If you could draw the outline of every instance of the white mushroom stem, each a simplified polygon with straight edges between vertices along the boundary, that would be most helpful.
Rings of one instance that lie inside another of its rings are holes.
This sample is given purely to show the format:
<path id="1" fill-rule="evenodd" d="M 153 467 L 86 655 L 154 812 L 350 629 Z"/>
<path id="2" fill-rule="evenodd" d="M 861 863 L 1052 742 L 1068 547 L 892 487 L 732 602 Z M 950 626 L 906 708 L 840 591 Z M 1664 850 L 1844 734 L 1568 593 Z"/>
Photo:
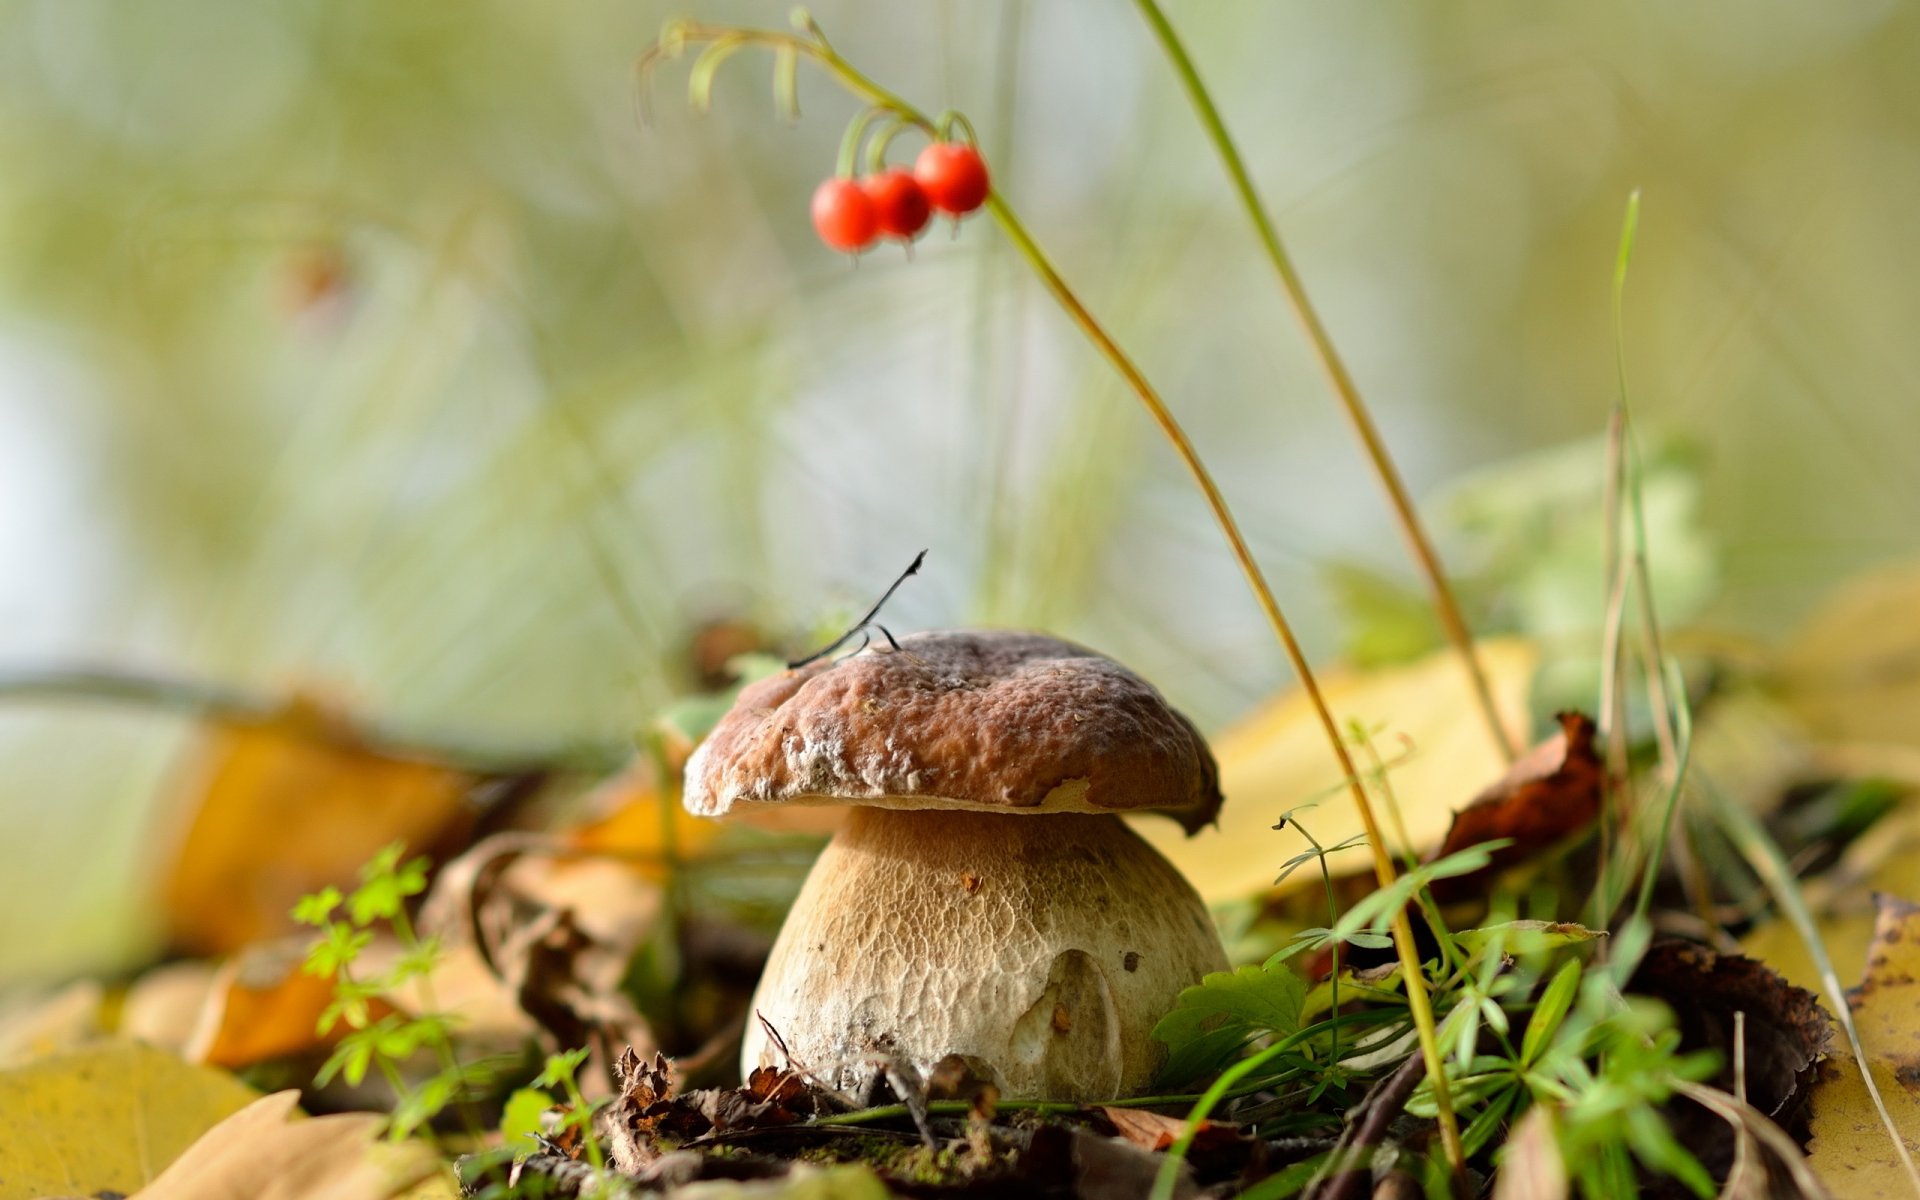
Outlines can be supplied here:
<path id="1" fill-rule="evenodd" d="M 1186 879 L 1117 817 L 1102 815 L 1019 815 L 859 807 L 816 862 L 777 940 L 753 1004 L 782 1040 L 795 1063 L 836 1088 L 857 1089 L 892 1054 L 924 1074 L 947 1055 L 961 1055 L 1008 1098 L 1086 1101 L 1145 1093 L 1166 1052 L 1149 1034 L 1183 989 L 1227 964 L 1208 912 Z M 760 1023 L 749 1017 L 742 1070 L 785 1062 Z"/>

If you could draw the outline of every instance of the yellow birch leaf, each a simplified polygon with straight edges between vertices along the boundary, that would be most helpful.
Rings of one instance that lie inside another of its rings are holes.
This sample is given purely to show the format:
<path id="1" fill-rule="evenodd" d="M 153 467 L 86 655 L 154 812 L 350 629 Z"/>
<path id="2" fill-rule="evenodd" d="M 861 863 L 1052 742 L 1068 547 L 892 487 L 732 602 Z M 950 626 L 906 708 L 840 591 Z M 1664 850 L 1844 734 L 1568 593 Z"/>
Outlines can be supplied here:
<path id="1" fill-rule="evenodd" d="M 46 1195 L 93 1195 L 104 1192 L 130 1193 L 143 1186 L 206 1131 L 253 1100 L 257 1093 L 224 1072 L 190 1064 L 161 1050 L 131 1042 L 114 1042 L 35 1061 L 0 1073 L 0 1200 L 23 1200 Z"/>
<path id="2" fill-rule="evenodd" d="M 421 851 L 443 842 L 473 818 L 463 803 L 478 777 L 437 763 L 385 755 L 363 744 L 343 720 L 303 700 L 270 720 L 210 722 L 180 782 L 181 807 L 190 824 L 162 896 L 173 946 L 204 957 L 230 953 L 256 941 L 295 932 L 288 912 L 300 897 L 328 885 L 351 886 L 358 868 L 386 844 L 398 839 Z"/>
<path id="3" fill-rule="evenodd" d="M 1180 868 L 1211 904 L 1268 891 L 1283 862 L 1311 846 L 1295 828 L 1271 829 L 1285 811 L 1317 799 L 1318 805 L 1298 817 L 1323 846 L 1332 846 L 1363 831 L 1318 719 L 1297 689 L 1267 703 L 1213 741 L 1226 800 L 1216 825 L 1188 838 L 1168 821 L 1141 820 L 1140 833 Z M 1507 763 L 1480 716 L 1468 680 L 1456 655 L 1450 649 L 1393 669 L 1363 672 L 1336 669 L 1320 676 L 1321 688 L 1340 725 L 1356 718 L 1370 729 L 1382 755 L 1392 761 L 1410 742 L 1411 754 L 1387 775 L 1413 844 L 1423 852 L 1441 844 L 1456 811 L 1505 771 Z M 1519 639 L 1492 639 L 1479 645 L 1498 709 L 1517 742 L 1525 741 L 1527 695 L 1538 657 L 1534 646 Z M 1371 869 L 1366 850 L 1356 850 L 1328 859 L 1336 875 Z M 1318 872 L 1310 866 L 1291 874 L 1281 892 L 1317 885 Z M 1385 811 L 1378 815 L 1392 835 Z"/>
<path id="4" fill-rule="evenodd" d="M 1906 563 L 1857 576 L 1835 592 L 1801 627 L 1778 660 L 1773 681 L 1781 700 L 1819 740 L 1850 745 L 1874 745 L 1911 749 L 1920 746 L 1920 633 L 1920 564 Z"/>
<path id="5" fill-rule="evenodd" d="M 1873 1079 L 1910 1154 L 1920 1160 L 1920 906 L 1884 896 L 1878 897 L 1879 914 L 1862 984 L 1849 994 L 1849 1003 Z M 1812 1096 L 1811 1140 L 1807 1159 L 1838 1200 L 1856 1200 L 1914 1194 L 1915 1186 L 1871 1100 L 1857 1061 L 1841 1041 Z"/>

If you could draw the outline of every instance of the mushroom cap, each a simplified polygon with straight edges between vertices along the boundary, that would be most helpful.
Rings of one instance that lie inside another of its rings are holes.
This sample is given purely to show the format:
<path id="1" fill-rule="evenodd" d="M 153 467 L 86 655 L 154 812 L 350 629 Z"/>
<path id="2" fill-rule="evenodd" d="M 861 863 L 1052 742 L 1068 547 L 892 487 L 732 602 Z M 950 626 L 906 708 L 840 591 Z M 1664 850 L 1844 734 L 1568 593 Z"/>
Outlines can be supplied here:
<path id="1" fill-rule="evenodd" d="M 687 764 L 684 804 L 695 815 L 721 816 L 733 808 L 787 804 L 850 804 L 905 809 L 947 808 L 1010 813 L 1111 813 L 1156 810 L 1174 815 L 1190 833 L 1212 821 L 1221 802 L 1215 762 L 1196 728 L 1145 681 L 1109 658 L 1072 643 L 1039 634 L 999 631 L 940 631 L 910 635 L 894 650 L 871 649 L 841 660 L 816 663 L 749 684 Z"/>

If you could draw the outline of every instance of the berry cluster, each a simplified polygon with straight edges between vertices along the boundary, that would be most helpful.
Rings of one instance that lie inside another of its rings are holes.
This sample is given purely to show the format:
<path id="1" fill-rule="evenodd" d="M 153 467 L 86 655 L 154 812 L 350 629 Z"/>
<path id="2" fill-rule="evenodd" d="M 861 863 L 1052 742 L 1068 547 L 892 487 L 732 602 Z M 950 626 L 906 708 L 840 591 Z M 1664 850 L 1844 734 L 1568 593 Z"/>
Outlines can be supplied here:
<path id="1" fill-rule="evenodd" d="M 909 243 L 922 233 L 936 209 L 957 219 L 981 207 L 991 191 L 986 163 L 973 146 L 956 140 L 930 143 L 919 155 L 911 172 L 901 167 L 886 168 L 862 179 L 840 176 L 826 180 L 814 192 L 811 204 L 812 222 L 823 243 L 836 250 L 857 254 L 883 237 Z"/>

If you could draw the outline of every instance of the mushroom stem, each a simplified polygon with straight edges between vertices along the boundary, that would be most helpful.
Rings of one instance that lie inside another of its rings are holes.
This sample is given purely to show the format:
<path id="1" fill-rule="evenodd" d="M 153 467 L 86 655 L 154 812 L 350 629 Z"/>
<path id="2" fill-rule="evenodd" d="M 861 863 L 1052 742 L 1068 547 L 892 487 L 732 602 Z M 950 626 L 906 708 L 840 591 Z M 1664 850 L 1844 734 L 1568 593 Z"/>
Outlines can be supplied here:
<path id="1" fill-rule="evenodd" d="M 891 1058 L 926 1074 L 952 1054 L 1011 1099 L 1093 1100 L 1138 1094 L 1149 1086 L 1165 1052 L 1149 1033 L 1186 987 L 1227 963 L 1207 910 L 1185 878 L 1116 816 L 1075 814 L 1033 815 L 859 807 L 816 862 L 779 936 L 755 997 L 754 1009 L 783 1041 L 795 1065 L 843 1091 L 862 1088 Z M 750 1019 L 743 1049 L 743 1070 L 784 1063 L 760 1021 Z"/>

